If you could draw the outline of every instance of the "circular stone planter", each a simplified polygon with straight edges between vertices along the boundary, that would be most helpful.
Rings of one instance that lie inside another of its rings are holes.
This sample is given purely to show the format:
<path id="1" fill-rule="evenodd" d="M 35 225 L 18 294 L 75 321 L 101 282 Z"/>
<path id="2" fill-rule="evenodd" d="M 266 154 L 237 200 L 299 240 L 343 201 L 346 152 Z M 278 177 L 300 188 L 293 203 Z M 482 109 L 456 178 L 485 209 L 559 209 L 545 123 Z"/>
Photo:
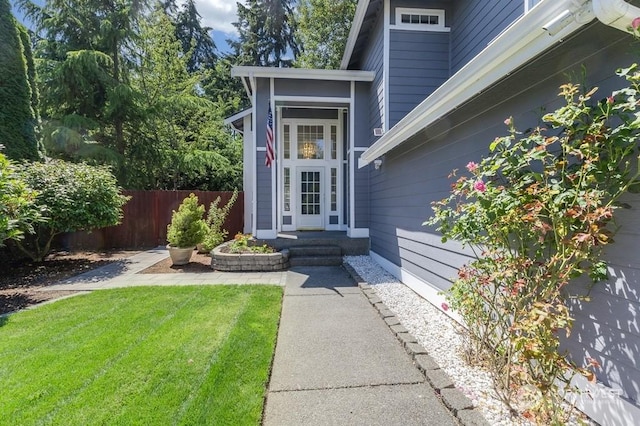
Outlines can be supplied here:
<path id="1" fill-rule="evenodd" d="M 289 250 L 285 249 L 279 252 L 271 253 L 225 253 L 221 250 L 229 243 L 224 243 L 212 250 L 211 257 L 211 269 L 228 272 L 259 271 L 263 272 L 268 271 L 280 271 L 289 268 Z"/>
<path id="2" fill-rule="evenodd" d="M 182 266 L 180 265 L 185 265 L 189 263 L 195 247 L 183 248 L 172 247 L 168 244 L 167 248 L 169 252 L 173 265 Z"/>

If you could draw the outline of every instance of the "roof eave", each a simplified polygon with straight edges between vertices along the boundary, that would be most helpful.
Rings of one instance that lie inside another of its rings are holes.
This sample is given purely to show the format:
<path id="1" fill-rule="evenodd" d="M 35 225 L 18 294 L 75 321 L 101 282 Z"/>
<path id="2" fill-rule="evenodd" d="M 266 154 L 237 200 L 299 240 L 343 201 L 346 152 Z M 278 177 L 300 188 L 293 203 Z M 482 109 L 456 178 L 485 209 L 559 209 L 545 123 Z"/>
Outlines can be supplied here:
<path id="1" fill-rule="evenodd" d="M 361 155 L 357 167 L 362 168 L 396 147 L 453 110 L 466 101 L 472 98 L 504 77 L 594 19 L 590 0 L 583 1 L 577 7 L 574 0 L 544 0 L 509 27 L 493 41 L 481 52 L 423 101 Z M 552 36 L 544 27 L 562 15 L 567 10 L 573 15 L 566 26 L 556 30 Z"/>
<path id="2" fill-rule="evenodd" d="M 352 24 L 343 55 L 340 66 L 340 70 L 347 70 L 358 37 L 370 0 L 359 0 L 357 6 Z"/>
<path id="3" fill-rule="evenodd" d="M 314 69 L 292 68 L 261 67 L 255 66 L 236 66 L 231 68 L 231 77 L 238 77 L 272 78 L 293 79 L 325 80 L 336 81 L 353 81 L 372 82 L 376 73 L 369 71 L 343 70 Z"/>

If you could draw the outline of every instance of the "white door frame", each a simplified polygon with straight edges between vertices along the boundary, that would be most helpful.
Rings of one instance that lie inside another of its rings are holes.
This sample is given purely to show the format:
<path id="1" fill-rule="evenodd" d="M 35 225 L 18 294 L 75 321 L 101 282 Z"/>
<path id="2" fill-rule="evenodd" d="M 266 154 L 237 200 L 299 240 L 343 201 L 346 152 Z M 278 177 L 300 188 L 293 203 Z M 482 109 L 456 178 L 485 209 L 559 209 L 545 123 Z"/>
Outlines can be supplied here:
<path id="1" fill-rule="evenodd" d="M 307 169 L 319 168 L 323 169 L 321 187 L 323 191 L 322 208 L 323 230 L 346 230 L 346 225 L 343 224 L 343 184 L 344 180 L 343 171 L 343 148 L 344 144 L 343 125 L 343 114 L 338 114 L 338 119 L 320 119 L 280 118 L 278 128 L 278 146 L 282 148 L 278 149 L 278 174 L 281 178 L 278 185 L 278 206 L 277 211 L 278 231 L 294 231 L 300 229 L 302 224 L 297 223 L 299 204 L 298 189 L 299 169 Z M 299 125 L 324 125 L 325 149 L 324 160 L 309 160 L 297 159 L 297 129 Z M 337 146 L 336 147 L 336 159 L 331 159 L 331 126 L 335 126 Z M 289 144 L 289 158 L 285 159 L 284 143 L 285 139 L 285 126 L 288 126 Z M 285 197 L 285 183 L 286 177 L 285 168 L 288 169 L 289 198 Z M 331 224 L 330 216 L 338 216 L 338 224 Z M 332 168 L 336 169 L 335 183 L 332 188 Z M 285 216 L 291 217 L 290 224 L 284 226 L 283 221 Z M 335 189 L 335 202 L 332 203 L 331 192 Z M 289 211 L 285 211 L 285 204 L 289 204 Z"/>

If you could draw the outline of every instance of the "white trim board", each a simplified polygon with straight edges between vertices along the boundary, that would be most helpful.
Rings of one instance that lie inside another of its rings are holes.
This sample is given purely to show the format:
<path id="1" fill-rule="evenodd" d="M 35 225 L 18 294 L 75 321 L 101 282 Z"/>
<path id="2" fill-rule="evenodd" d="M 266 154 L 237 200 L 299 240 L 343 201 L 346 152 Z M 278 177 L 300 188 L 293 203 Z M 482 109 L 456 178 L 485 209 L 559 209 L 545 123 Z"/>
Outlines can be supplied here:
<path id="1" fill-rule="evenodd" d="M 369 5 L 369 0 L 359 0 L 357 6 L 350 30 L 341 62 L 340 67 L 341 70 L 347 70 L 356 42 L 358 38 L 361 27 Z"/>
<path id="2" fill-rule="evenodd" d="M 451 310 L 444 311 L 442 308 L 442 303 L 446 302 L 445 297 L 441 294 L 439 289 L 408 271 L 396 265 L 392 262 L 373 251 L 370 251 L 370 257 L 384 269 L 404 284 L 433 305 L 438 309 L 457 322 L 463 324 L 462 318 L 457 314 Z"/>
<path id="3" fill-rule="evenodd" d="M 370 71 L 348 70 L 309 69 L 299 68 L 282 68 L 270 67 L 248 66 L 234 66 L 231 70 L 231 77 L 238 77 L 270 78 L 287 79 L 327 80 L 334 81 L 358 81 L 369 82 L 373 81 L 375 77 L 375 73 Z"/>

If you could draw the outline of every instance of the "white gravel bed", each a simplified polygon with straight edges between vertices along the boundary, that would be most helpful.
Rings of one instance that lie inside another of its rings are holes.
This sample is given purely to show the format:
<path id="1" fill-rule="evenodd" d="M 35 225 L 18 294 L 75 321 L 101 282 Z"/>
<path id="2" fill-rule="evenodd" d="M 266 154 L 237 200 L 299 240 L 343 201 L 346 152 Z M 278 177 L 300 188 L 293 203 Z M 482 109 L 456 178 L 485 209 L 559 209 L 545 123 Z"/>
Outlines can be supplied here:
<path id="1" fill-rule="evenodd" d="M 388 273 L 368 256 L 346 256 L 345 261 L 354 268 L 357 272 L 374 290 L 378 296 L 390 310 L 394 312 L 401 323 L 429 353 L 446 373 L 451 377 L 457 388 L 468 397 L 491 425 L 517 425 L 530 424 L 523 419 L 514 419 L 510 417 L 508 409 L 496 396 L 489 373 L 478 368 L 469 366 L 462 358 L 462 338 L 459 332 L 460 326 L 456 322 Z"/>

